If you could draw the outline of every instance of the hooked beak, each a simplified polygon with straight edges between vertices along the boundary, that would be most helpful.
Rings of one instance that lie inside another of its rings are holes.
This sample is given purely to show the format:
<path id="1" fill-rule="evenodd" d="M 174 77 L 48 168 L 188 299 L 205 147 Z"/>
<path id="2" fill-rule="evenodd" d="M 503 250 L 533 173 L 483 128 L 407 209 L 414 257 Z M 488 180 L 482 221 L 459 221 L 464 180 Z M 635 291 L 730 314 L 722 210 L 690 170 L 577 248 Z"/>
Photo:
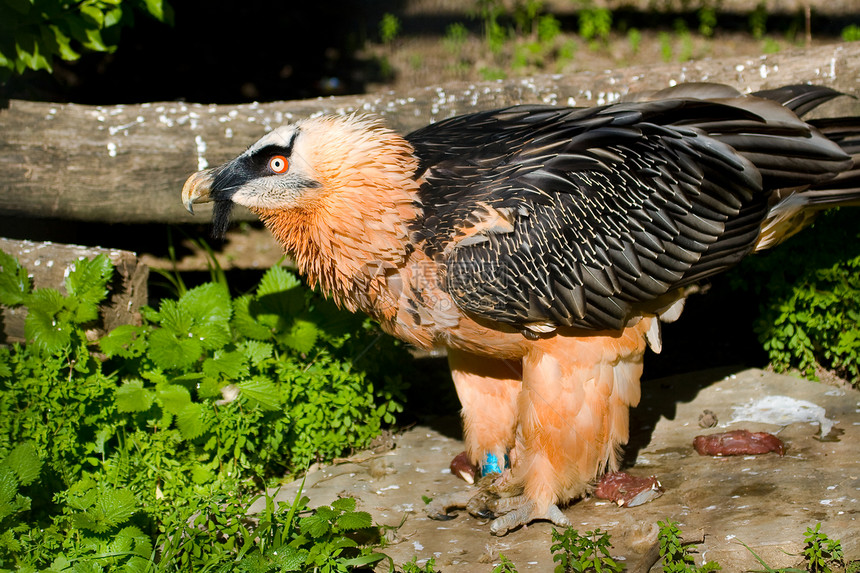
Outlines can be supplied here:
<path id="1" fill-rule="evenodd" d="M 205 203 L 213 200 L 210 196 L 211 186 L 214 180 L 214 170 L 211 169 L 203 171 L 199 171 L 191 175 L 184 184 L 182 192 L 182 201 L 189 213 L 193 214 L 193 205 L 199 203 Z"/>

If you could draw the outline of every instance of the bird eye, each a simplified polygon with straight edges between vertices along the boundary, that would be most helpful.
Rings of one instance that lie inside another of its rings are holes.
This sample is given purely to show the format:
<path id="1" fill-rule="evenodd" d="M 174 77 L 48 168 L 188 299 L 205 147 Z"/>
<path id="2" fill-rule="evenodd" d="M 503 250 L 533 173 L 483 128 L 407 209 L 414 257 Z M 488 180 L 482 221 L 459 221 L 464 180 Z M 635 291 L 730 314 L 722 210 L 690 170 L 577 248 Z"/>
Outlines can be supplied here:
<path id="1" fill-rule="evenodd" d="M 283 156 L 279 155 L 271 158 L 268 165 L 272 172 L 279 174 L 287 171 L 289 167 L 289 161 Z"/>

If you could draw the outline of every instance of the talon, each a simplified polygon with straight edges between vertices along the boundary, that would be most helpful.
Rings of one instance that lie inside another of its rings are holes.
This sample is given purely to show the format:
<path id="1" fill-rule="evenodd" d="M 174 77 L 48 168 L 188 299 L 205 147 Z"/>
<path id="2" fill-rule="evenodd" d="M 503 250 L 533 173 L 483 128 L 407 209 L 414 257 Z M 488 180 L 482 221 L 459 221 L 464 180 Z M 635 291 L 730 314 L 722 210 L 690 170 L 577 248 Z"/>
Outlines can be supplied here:
<path id="1" fill-rule="evenodd" d="M 537 502 L 528 499 L 523 495 L 510 498 L 502 498 L 488 504 L 496 513 L 506 513 L 492 522 L 490 529 L 492 534 L 499 536 L 505 535 L 509 531 L 523 525 L 526 525 L 536 520 L 547 520 L 560 527 L 567 527 L 571 525 L 570 521 L 555 504 L 551 504 L 544 512 L 537 511 Z"/>
<path id="2" fill-rule="evenodd" d="M 460 491 L 437 497 L 425 508 L 425 514 L 428 518 L 439 521 L 448 521 L 456 518 L 458 513 L 448 513 L 453 510 L 460 509 L 465 509 L 471 500 L 472 492 L 468 491 Z"/>
<path id="3" fill-rule="evenodd" d="M 483 508 L 475 511 L 474 512 L 470 512 L 470 514 L 477 518 L 481 519 L 490 520 L 496 519 L 498 517 L 492 511 L 487 508 Z"/>
<path id="4" fill-rule="evenodd" d="M 459 515 L 456 513 L 451 514 L 447 513 L 429 513 L 428 511 L 427 516 L 430 519 L 438 521 L 449 521 L 454 519 Z"/>

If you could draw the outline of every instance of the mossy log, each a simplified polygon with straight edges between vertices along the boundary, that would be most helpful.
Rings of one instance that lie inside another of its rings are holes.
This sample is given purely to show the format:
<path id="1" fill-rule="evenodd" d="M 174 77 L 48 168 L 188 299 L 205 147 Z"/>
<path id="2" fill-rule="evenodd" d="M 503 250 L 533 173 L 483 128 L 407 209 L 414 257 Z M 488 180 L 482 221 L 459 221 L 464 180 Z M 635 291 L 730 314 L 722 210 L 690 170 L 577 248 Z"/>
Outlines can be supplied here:
<path id="1" fill-rule="evenodd" d="M 62 286 L 71 266 L 80 258 L 91 259 L 101 254 L 107 255 L 115 267 L 114 277 L 109 286 L 109 297 L 101 306 L 99 320 L 93 326 L 94 334 L 109 331 L 122 324 L 139 324 L 141 319 L 139 310 L 141 306 L 147 303 L 147 281 L 149 273 L 148 267 L 140 262 L 135 254 L 127 251 L 41 242 L 22 241 L 0 238 L 0 250 L 15 257 L 27 271 L 32 280 L 34 288 L 52 288 L 64 290 Z M 27 312 L 25 307 L 0 307 L 0 344 L 26 341 L 24 322 Z"/>

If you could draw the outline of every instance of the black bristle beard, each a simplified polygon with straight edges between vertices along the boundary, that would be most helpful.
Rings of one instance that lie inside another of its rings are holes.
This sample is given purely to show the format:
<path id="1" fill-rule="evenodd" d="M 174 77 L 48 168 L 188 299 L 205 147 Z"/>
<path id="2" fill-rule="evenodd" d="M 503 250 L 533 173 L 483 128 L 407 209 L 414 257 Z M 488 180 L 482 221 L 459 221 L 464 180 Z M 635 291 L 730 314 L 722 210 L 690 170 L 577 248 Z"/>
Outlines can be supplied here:
<path id="1" fill-rule="evenodd" d="M 223 239 L 230 225 L 231 219 L 231 214 L 233 207 L 232 201 L 228 200 L 216 200 L 213 207 L 212 230 L 211 234 L 214 239 Z"/>

